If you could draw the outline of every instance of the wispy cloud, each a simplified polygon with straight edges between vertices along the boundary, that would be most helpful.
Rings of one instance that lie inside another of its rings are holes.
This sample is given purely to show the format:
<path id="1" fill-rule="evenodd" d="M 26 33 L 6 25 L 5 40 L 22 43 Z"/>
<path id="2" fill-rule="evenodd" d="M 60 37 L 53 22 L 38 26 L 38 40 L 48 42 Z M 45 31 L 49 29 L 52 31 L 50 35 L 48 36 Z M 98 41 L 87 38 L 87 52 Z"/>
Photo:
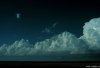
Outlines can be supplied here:
<path id="1" fill-rule="evenodd" d="M 46 33 L 50 33 L 52 31 L 48 28 L 46 28 L 41 32 Z"/>
<path id="2" fill-rule="evenodd" d="M 51 26 L 54 28 L 55 28 L 58 23 L 56 22 Z"/>
<path id="3" fill-rule="evenodd" d="M 56 22 L 52 24 L 53 25 L 47 28 L 47 27 L 41 32 L 48 33 L 52 33 L 52 29 L 54 29 L 58 23 Z"/>

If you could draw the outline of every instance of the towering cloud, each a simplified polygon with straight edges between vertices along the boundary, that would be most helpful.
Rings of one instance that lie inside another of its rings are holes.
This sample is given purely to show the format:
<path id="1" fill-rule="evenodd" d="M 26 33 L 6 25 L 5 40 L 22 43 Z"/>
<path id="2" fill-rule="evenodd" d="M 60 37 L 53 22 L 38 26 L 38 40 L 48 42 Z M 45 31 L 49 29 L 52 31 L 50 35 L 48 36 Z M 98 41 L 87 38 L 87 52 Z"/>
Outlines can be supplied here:
<path id="1" fill-rule="evenodd" d="M 29 43 L 29 41 L 27 40 L 22 39 L 18 41 L 15 41 L 13 44 L 9 45 L 5 44 L 1 46 L 0 47 L 0 55 L 13 56 L 23 56 L 27 55 L 30 56 L 28 55 L 44 54 L 50 54 L 54 53 L 52 54 L 56 53 L 54 54 L 58 53 L 71 54 L 83 54 L 90 53 L 90 51 L 93 51 L 95 53 L 100 53 L 99 50 L 100 52 L 100 44 L 99 46 L 100 42 L 100 18 L 93 18 L 95 19 L 91 19 L 88 23 L 87 21 L 83 27 L 83 35 L 79 38 L 78 38 L 74 35 L 70 33 L 65 31 L 65 32 L 62 33 L 52 37 L 50 39 L 46 39 L 40 42 L 36 42 L 36 44 L 34 45 Z"/>
<path id="2" fill-rule="evenodd" d="M 82 39 L 88 44 L 90 49 L 92 49 L 96 51 L 100 50 L 100 18 L 93 18 L 95 19 L 91 19 L 88 23 L 87 21 L 83 27 L 83 35 Z"/>

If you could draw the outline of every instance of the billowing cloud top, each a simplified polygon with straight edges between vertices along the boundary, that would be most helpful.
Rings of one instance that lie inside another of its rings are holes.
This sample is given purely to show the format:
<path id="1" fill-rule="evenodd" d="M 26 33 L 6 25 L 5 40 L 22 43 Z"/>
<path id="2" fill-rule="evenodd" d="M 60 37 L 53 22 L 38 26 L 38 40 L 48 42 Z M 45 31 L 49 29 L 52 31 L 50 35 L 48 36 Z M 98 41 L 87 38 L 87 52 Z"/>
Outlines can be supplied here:
<path id="1" fill-rule="evenodd" d="M 12 44 L 10 45 L 4 44 L 1 46 L 0 47 L 0 55 L 13 56 L 21 56 L 28 55 L 26 56 L 37 54 L 47 54 L 58 53 L 73 54 L 83 54 L 90 53 L 90 49 L 91 50 L 95 53 L 100 52 L 98 51 L 100 48 L 100 44 L 99 46 L 100 42 L 100 18 L 93 18 L 95 19 L 91 19 L 88 23 L 87 21 L 83 27 L 83 36 L 82 36 L 79 38 L 78 38 L 74 35 L 70 33 L 65 31 L 65 32 L 62 33 L 50 38 L 51 39 L 45 39 L 45 40 L 40 42 L 36 42 L 36 44 L 34 45 L 29 43 L 29 41 L 27 40 L 22 39 L 18 41 L 16 41 Z"/>
<path id="2" fill-rule="evenodd" d="M 83 28 L 84 28 L 83 33 L 83 40 L 85 40 L 88 45 L 89 45 L 90 49 L 96 50 L 100 50 L 100 18 L 93 18 L 95 19 L 92 19 L 88 22 L 86 22 Z"/>

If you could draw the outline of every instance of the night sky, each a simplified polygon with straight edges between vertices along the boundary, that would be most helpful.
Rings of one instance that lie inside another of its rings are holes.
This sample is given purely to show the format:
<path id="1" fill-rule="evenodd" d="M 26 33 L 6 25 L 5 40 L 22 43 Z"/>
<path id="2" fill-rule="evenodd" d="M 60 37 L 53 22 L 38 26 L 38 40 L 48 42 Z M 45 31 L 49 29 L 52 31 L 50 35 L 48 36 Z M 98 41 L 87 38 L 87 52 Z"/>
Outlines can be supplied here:
<path id="1" fill-rule="evenodd" d="M 0 0 L 0 45 L 4 43 L 10 44 L 11 43 L 17 40 L 23 39 L 21 38 L 27 39 L 32 43 L 34 43 L 41 40 L 48 38 L 63 32 L 66 31 L 70 32 L 79 37 L 81 36 L 83 31 L 83 27 L 84 23 L 88 21 L 93 18 L 98 17 L 100 17 L 100 11 L 99 2 L 94 2 L 74 1 L 68 0 L 64 2 L 65 1 L 44 1 L 24 0 Z M 43 32 L 46 28 L 50 29 L 50 32 Z M 20 18 L 18 18 L 17 19 L 16 14 L 20 14 Z M 55 22 L 56 24 L 56 25 L 53 29 L 52 26 Z"/>

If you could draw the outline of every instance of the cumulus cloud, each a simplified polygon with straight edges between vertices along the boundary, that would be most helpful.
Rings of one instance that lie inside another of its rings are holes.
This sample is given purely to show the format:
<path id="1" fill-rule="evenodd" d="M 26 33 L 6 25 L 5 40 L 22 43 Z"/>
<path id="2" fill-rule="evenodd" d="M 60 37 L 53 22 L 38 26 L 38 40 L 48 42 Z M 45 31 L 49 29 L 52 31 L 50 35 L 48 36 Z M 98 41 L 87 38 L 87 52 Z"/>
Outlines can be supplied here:
<path id="1" fill-rule="evenodd" d="M 84 44 L 81 44 L 81 41 L 77 38 L 75 36 L 68 32 L 64 32 L 60 34 L 49 39 L 47 39 L 41 42 L 38 42 L 36 43 L 34 48 L 38 50 L 45 51 L 45 52 L 61 52 L 62 51 L 63 52 L 63 51 L 66 51 L 67 53 L 73 54 L 73 53 L 84 53 L 86 51 L 85 49 L 87 48 L 84 48 L 85 46 Z M 81 51 L 80 51 L 81 48 Z M 80 44 L 81 44 L 81 45 Z"/>
<path id="2" fill-rule="evenodd" d="M 0 55 L 13 56 L 23 56 L 28 55 L 26 56 L 32 55 L 43 54 L 47 55 L 45 54 L 55 54 L 59 53 L 64 54 L 83 54 L 90 53 L 92 51 L 95 53 L 100 53 L 99 50 L 100 52 L 100 44 L 99 46 L 100 42 L 100 18 L 93 18 L 95 19 L 91 19 L 88 23 L 87 21 L 83 27 L 83 34 L 82 36 L 78 38 L 74 35 L 66 31 L 50 38 L 48 39 L 42 40 L 44 41 L 37 42 L 33 45 L 34 44 L 30 44 L 28 40 L 20 39 L 22 40 L 16 41 L 10 45 L 4 44 L 1 46 L 0 47 Z M 53 24 L 53 27 L 57 26 L 55 25 L 57 24 Z"/>
<path id="3" fill-rule="evenodd" d="M 54 52 L 56 53 L 59 52 L 57 53 L 61 52 L 65 52 L 69 54 L 82 53 L 83 53 L 87 50 L 84 50 L 87 48 L 83 48 L 86 46 L 82 44 L 81 46 L 78 44 L 81 44 L 79 39 L 75 37 L 75 36 L 68 32 L 64 32 L 60 34 L 49 39 L 43 40 L 45 41 L 38 42 L 34 45 L 30 44 L 28 40 L 20 39 L 22 40 L 16 41 L 12 44 L 11 45 L 7 45 L 5 44 L 0 47 L 0 53 L 3 53 L 1 54 L 0 55 L 13 55 L 11 56 L 17 55 L 21 56 L 25 55 L 29 55 L 40 54 L 38 53 L 42 54 L 40 53 L 44 54 L 42 53 L 46 54 Z"/>
<path id="4" fill-rule="evenodd" d="M 90 49 L 92 49 L 96 51 L 96 50 L 100 50 L 100 18 L 93 18 L 95 19 L 91 19 L 88 23 L 87 21 L 83 27 L 83 34 L 82 39 L 88 44 Z"/>
<path id="5" fill-rule="evenodd" d="M 15 41 L 13 44 L 9 45 L 5 44 L 0 47 L 0 53 L 3 53 L 1 54 L 0 55 L 25 55 L 29 54 L 30 50 L 33 48 L 33 44 L 32 46 L 28 41 L 28 40 L 21 39 L 20 41 Z"/>

